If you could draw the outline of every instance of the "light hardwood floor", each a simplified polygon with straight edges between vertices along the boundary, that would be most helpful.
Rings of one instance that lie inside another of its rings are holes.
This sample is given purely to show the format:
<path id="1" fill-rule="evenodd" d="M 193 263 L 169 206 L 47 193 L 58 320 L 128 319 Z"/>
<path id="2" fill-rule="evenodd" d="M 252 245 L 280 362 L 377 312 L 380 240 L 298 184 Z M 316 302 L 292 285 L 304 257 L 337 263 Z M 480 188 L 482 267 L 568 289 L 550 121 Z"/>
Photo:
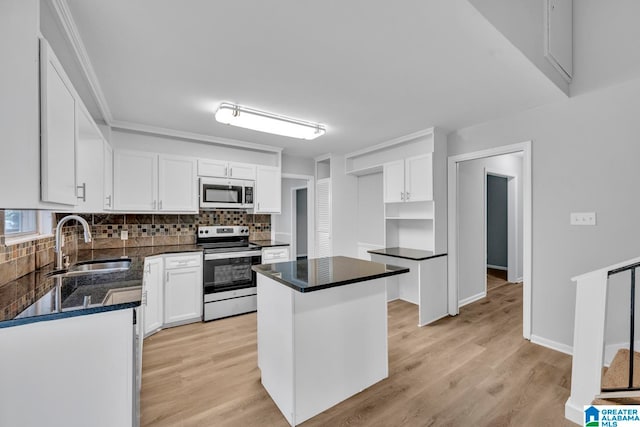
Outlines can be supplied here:
<path id="1" fill-rule="evenodd" d="M 569 395 L 571 366 L 570 356 L 530 343 L 522 338 L 522 286 L 493 280 L 487 298 L 463 307 L 458 316 L 447 318 L 422 328 L 417 327 L 418 315 L 416 306 L 402 301 L 389 302 L 389 377 L 340 404 L 305 422 L 305 426 L 576 426 L 564 419 L 564 404 Z M 286 422 L 260 383 L 260 373 L 256 365 L 256 313 L 203 324 L 194 324 L 165 330 L 147 339 L 144 345 L 143 376 L 141 406 L 142 426 L 288 426 Z"/>

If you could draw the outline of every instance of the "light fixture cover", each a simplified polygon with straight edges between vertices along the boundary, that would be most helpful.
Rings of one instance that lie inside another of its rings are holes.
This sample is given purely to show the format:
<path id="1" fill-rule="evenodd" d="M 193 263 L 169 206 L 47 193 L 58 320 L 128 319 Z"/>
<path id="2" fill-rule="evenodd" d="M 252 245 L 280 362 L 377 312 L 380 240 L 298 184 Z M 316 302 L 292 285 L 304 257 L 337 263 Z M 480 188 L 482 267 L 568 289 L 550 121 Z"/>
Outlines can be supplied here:
<path id="1" fill-rule="evenodd" d="M 215 113 L 215 117 L 218 122 L 258 131 L 307 140 L 311 140 L 316 138 L 325 134 L 326 130 L 323 125 L 266 112 L 230 103 L 222 102 Z"/>

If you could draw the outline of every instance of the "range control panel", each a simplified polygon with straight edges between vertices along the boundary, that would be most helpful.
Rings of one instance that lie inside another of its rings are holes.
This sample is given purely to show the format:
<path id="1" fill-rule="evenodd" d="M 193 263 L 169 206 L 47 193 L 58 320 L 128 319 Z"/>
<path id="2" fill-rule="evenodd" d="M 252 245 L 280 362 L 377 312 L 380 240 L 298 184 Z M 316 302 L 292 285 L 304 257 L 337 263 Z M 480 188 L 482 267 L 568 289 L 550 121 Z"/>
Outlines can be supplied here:
<path id="1" fill-rule="evenodd" d="M 222 236 L 249 236 L 249 228 L 246 226 L 198 226 L 198 237 L 200 238 Z"/>

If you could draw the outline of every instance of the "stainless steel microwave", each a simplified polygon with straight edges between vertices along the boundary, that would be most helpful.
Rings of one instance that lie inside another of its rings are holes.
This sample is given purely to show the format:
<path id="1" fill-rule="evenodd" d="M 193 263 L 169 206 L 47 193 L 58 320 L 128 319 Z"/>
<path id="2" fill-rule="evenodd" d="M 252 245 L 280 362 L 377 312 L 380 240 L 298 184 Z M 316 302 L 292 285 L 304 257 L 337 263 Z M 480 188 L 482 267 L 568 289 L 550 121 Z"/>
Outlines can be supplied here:
<path id="1" fill-rule="evenodd" d="M 239 180 L 220 178 L 200 178 L 200 209 L 252 209 L 254 205 L 254 191 L 255 181 L 247 180 Z"/>

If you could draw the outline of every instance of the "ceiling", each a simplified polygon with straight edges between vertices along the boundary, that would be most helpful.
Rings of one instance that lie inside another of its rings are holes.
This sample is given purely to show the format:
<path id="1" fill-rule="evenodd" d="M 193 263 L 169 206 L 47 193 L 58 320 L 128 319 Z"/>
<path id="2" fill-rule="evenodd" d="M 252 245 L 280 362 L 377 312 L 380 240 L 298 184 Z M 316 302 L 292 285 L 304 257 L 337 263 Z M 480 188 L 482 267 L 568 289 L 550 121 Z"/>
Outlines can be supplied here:
<path id="1" fill-rule="evenodd" d="M 305 156 L 349 152 L 434 126 L 454 130 L 564 98 L 564 94 L 499 33 L 465 0 L 404 0 L 400 2 L 279 0 L 271 3 L 259 0 L 216 1 L 208 0 L 66 0 L 115 123 L 124 122 L 283 147 L 286 154 Z M 222 100 L 325 124 L 328 134 L 313 141 L 304 141 L 221 125 L 214 120 L 213 113 Z"/>

